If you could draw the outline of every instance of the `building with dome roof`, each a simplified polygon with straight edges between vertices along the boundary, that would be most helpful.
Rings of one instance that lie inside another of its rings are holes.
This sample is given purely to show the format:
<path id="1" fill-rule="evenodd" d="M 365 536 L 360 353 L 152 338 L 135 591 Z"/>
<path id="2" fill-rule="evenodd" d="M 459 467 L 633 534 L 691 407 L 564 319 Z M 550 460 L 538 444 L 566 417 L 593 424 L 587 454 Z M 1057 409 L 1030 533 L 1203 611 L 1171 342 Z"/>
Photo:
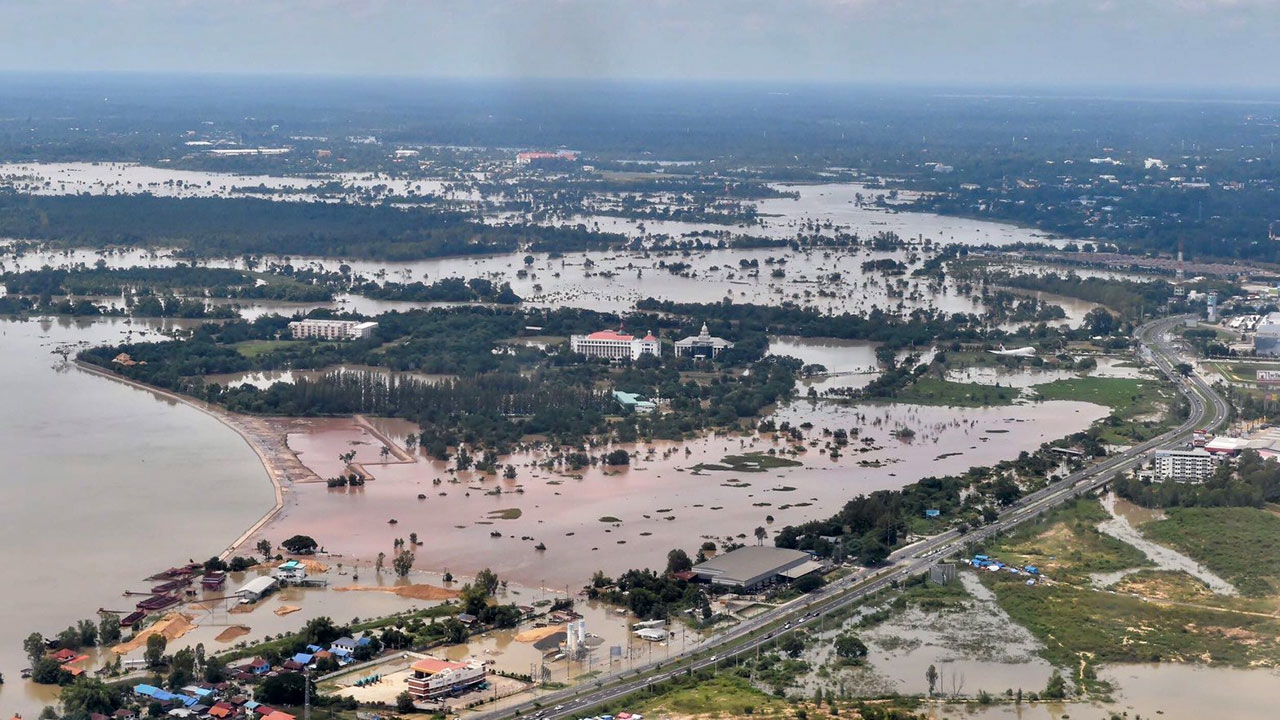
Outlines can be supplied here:
<path id="1" fill-rule="evenodd" d="M 661 343 L 651 332 L 640 338 L 619 332 L 609 331 L 600 331 L 586 335 L 571 335 L 570 342 L 572 352 L 582 354 L 586 356 L 614 360 L 629 359 L 634 361 L 645 355 L 661 357 Z"/>
<path id="2" fill-rule="evenodd" d="M 705 321 L 701 328 L 699 335 L 685 338 L 675 343 L 675 354 L 678 356 L 715 358 L 722 350 L 734 347 L 733 343 L 722 338 L 711 336 Z"/>

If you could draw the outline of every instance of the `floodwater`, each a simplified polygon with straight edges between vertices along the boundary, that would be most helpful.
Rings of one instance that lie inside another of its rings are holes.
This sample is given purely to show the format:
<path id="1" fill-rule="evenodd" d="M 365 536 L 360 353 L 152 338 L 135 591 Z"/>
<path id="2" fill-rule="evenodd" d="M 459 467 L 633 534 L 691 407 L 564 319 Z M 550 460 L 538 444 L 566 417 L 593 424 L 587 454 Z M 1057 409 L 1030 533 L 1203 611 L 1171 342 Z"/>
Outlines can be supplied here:
<path id="1" fill-rule="evenodd" d="M 23 193 L 42 195 L 88 194 L 93 195 L 121 195 L 146 193 L 160 197 L 190 198 L 201 197 L 259 197 L 276 200 L 311 201 L 352 201 L 361 199 L 360 192 L 382 187 L 391 195 L 406 197 L 415 196 L 423 198 L 447 195 L 445 183 L 439 180 L 419 179 L 406 180 L 370 173 L 337 173 L 287 177 L 184 170 L 114 162 L 70 162 L 66 163 L 0 163 L 0 183 Z M 448 197 L 471 199 L 469 192 Z"/>
<path id="2" fill-rule="evenodd" d="M 1017 625 L 996 603 L 994 595 L 970 572 L 957 576 L 973 598 L 964 602 L 963 608 L 943 611 L 926 611 L 913 607 L 879 625 L 861 631 L 850 621 L 842 627 L 820 628 L 820 635 L 827 641 L 810 648 L 807 658 L 817 667 L 835 660 L 830 643 L 843 632 L 855 632 L 869 647 L 867 666 L 836 671 L 827 677 L 811 672 L 803 678 L 799 694 L 810 697 L 817 688 L 869 695 L 899 693 L 924 695 L 929 691 L 924 669 L 933 664 L 940 674 L 935 693 L 976 695 L 981 689 L 996 695 L 1008 688 L 1022 688 L 1025 693 L 1043 689 L 1052 671 L 1052 665 L 1035 654 L 1042 646 L 1027 629 Z"/>
<path id="3" fill-rule="evenodd" d="M 1098 524 L 1099 531 L 1116 538 L 1139 549 L 1161 570 L 1185 572 L 1202 581 L 1215 593 L 1230 596 L 1238 595 L 1236 589 L 1228 582 L 1215 574 L 1193 559 L 1169 547 L 1155 543 L 1145 538 L 1131 522 L 1130 516 L 1125 510 L 1141 513 L 1141 508 L 1133 509 L 1132 504 L 1116 497 L 1113 492 L 1102 497 L 1102 504 L 1113 518 Z M 1099 574 L 1094 583 L 1104 585 L 1116 582 L 1127 573 L 1117 573 Z"/>
<path id="4" fill-rule="evenodd" d="M 80 323 L 62 317 L 56 321 L 0 321 L 0 333 L 5 349 L 0 387 L 6 410 L 0 448 L 10 465 L 0 479 L 4 500 L 0 505 L 0 547 L 4 547 L 4 571 L 16 584 L 0 598 L 0 669 L 9 681 L 0 687 L 0 709 L 33 717 L 49 699 L 48 690 L 20 680 L 20 670 L 28 666 L 21 642 L 33 630 L 50 637 L 80 618 L 94 618 L 97 608 L 132 609 L 133 601 L 120 595 L 123 591 L 145 589 L 143 578 L 172 565 L 215 555 L 273 506 L 273 492 L 257 456 L 236 433 L 213 418 L 180 403 L 79 370 L 54 353 L 56 348 L 86 343 L 119 342 L 151 329 L 183 325 L 180 321 L 162 325 L 119 319 Z"/>
<path id="5" fill-rule="evenodd" d="M 792 238 L 820 228 L 829 232 L 834 229 L 855 233 L 865 239 L 881 232 L 893 232 L 905 239 L 926 238 L 942 244 L 990 245 L 999 246 L 1022 242 L 1058 245 L 1062 242 L 1042 232 L 1011 225 L 998 225 L 982 221 L 900 211 L 901 202 L 891 204 L 891 208 L 880 208 L 871 204 L 876 195 L 887 194 L 887 190 L 872 188 L 860 183 L 827 183 L 823 184 L 777 184 L 779 190 L 799 193 L 799 198 L 773 198 L 755 201 L 760 223 L 753 225 L 738 225 L 647 219 L 631 219 L 600 215 L 581 215 L 550 221 L 560 225 L 583 225 L 603 231 L 621 233 L 633 237 L 665 235 L 674 238 L 695 234 L 727 232 L 732 235 L 779 238 Z M 864 204 L 858 205 L 858 194 L 863 196 Z"/>
<path id="6" fill-rule="evenodd" d="M 881 374 L 875 354 L 878 343 L 867 341 L 826 338 L 805 338 L 789 336 L 770 337 L 768 354 L 778 356 L 790 356 L 801 360 L 806 364 L 820 364 L 826 368 L 826 374 L 796 381 L 800 394 L 807 394 L 810 387 L 819 393 L 839 387 L 856 389 L 864 387 Z"/>
<path id="7" fill-rule="evenodd" d="M 682 444 L 660 442 L 635 448 L 631 467 L 550 470 L 536 466 L 546 455 L 537 449 L 519 452 L 503 461 L 516 466 L 516 479 L 453 470 L 444 462 L 381 462 L 380 442 L 353 421 L 308 421 L 312 432 L 289 434 L 289 444 L 320 477 L 335 475 L 342 465 L 337 456 L 350 450 L 376 479 L 359 488 L 332 489 L 317 483 L 296 485 L 286 497 L 285 510 L 262 531 L 272 539 L 308 533 L 329 550 L 368 564 L 380 552 L 392 553 L 393 541 L 415 532 L 424 543 L 417 556 L 422 570 L 473 572 L 486 566 L 524 586 L 580 586 L 597 568 L 614 575 L 632 567 L 661 567 L 670 548 L 682 547 L 692 554 L 703 539 L 744 541 L 761 524 L 774 533 L 783 526 L 830 515 L 851 496 L 884 488 L 898 488 L 923 476 L 963 472 L 973 465 L 989 465 L 1067 433 L 1084 429 L 1108 412 L 1098 405 L 1070 402 L 965 410 L 921 406 L 811 404 L 805 400 L 778 409 L 775 420 L 814 424 L 798 458 L 804 465 L 761 472 L 695 471 L 699 463 L 718 463 L 728 453 L 786 451 L 789 445 L 771 436 L 710 436 Z M 823 429 L 856 428 L 868 442 L 856 438 L 837 460 L 825 454 Z M 369 419 L 397 445 L 416 427 L 406 421 Z M 915 434 L 910 442 L 899 441 L 893 434 L 907 428 Z M 501 519 L 501 510 L 520 510 L 518 519 Z"/>
<path id="8" fill-rule="evenodd" d="M 285 370 L 251 371 L 205 375 L 204 379 L 206 383 L 217 383 L 226 387 L 235 387 L 250 385 L 265 389 L 278 382 L 293 384 L 299 377 L 313 380 L 332 373 L 370 372 L 403 378 L 409 378 L 428 383 L 440 382 L 457 377 L 450 375 L 404 372 L 395 372 L 382 367 L 345 364 L 320 370 Z"/>
<path id="9" fill-rule="evenodd" d="M 1207 718 L 1224 718 L 1258 720 L 1275 717 L 1276 690 L 1280 685 L 1280 673 L 1274 669 L 1236 669 L 1174 664 L 1106 666 L 1099 670 L 1099 676 L 1117 686 L 1114 702 L 1025 703 L 1020 706 L 1002 705 L 983 708 L 975 705 L 921 707 L 929 718 L 972 718 L 976 720 L 999 720 L 1010 718 L 1021 720 L 1054 720 L 1104 718 L 1124 713 L 1129 717 L 1158 718 L 1165 720 L 1203 720 Z"/>

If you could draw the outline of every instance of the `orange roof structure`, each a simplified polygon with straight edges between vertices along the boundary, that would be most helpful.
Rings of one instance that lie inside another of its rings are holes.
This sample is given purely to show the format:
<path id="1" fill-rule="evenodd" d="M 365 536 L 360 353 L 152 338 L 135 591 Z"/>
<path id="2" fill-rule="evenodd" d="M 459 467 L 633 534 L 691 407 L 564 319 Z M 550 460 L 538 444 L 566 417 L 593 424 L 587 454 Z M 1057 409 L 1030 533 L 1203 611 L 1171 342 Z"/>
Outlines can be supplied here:
<path id="1" fill-rule="evenodd" d="M 635 337 L 631 335 L 607 330 L 605 331 L 599 331 L 589 334 L 586 339 L 595 340 L 632 341 Z"/>
<path id="2" fill-rule="evenodd" d="M 424 673 L 429 675 L 433 675 L 446 670 L 456 670 L 466 668 L 467 664 L 454 662 L 428 657 L 416 662 L 411 666 L 411 670 Z"/>

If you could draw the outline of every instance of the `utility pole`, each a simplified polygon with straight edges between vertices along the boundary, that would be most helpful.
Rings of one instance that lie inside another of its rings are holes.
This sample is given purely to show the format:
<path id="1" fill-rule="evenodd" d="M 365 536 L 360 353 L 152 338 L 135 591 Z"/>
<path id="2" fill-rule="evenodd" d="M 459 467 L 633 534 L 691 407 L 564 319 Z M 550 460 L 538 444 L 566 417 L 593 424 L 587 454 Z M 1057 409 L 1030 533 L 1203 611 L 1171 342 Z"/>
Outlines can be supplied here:
<path id="1" fill-rule="evenodd" d="M 311 720 L 311 710 L 310 695 L 311 691 L 310 670 L 310 665 L 304 668 L 304 720 Z"/>

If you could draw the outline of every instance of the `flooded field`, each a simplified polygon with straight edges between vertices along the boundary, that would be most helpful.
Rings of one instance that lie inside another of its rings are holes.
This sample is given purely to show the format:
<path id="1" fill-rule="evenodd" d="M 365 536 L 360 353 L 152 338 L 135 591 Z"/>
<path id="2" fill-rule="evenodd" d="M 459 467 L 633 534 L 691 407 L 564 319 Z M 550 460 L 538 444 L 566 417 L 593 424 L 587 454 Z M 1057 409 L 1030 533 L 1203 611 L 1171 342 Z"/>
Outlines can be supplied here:
<path id="1" fill-rule="evenodd" d="M 1157 718 L 1164 720 L 1202 720 L 1206 718 L 1261 719 L 1273 717 L 1275 691 L 1280 685 L 1280 673 L 1273 669 L 1254 669 L 1246 670 L 1170 664 L 1154 665 L 1120 665 L 1101 668 L 1099 675 L 1117 686 L 1114 702 L 1025 703 L 1020 706 L 934 705 L 920 710 L 936 720 L 971 718 L 975 720 L 1056 720 L 1105 718 L 1123 714 L 1128 717 Z"/>
<path id="2" fill-rule="evenodd" d="M 1185 572 L 1199 580 L 1215 593 L 1228 596 L 1238 595 L 1235 587 L 1191 558 L 1169 547 L 1152 542 L 1143 536 L 1136 525 L 1154 518 L 1158 513 L 1138 507 L 1109 493 L 1102 498 L 1102 504 L 1113 517 L 1099 524 L 1098 530 L 1137 548 L 1160 570 Z M 1093 577 L 1094 584 L 1104 587 L 1117 582 L 1131 571 L 1120 571 L 1113 573 L 1098 574 Z"/>
<path id="3" fill-rule="evenodd" d="M 394 539 L 416 532 L 425 543 L 418 553 L 420 569 L 472 572 L 486 566 L 527 586 L 579 586 L 598 568 L 613 574 L 629 568 L 661 566 L 673 546 L 693 551 L 703 539 L 740 541 L 761 524 L 774 531 L 785 525 L 827 516 L 852 495 L 883 488 L 896 488 L 925 475 L 955 473 L 1016 456 L 1062 434 L 1082 430 L 1108 412 L 1093 404 L 1060 402 L 1002 408 L 957 410 L 937 407 L 813 404 L 805 401 L 780 408 L 774 419 L 815 426 L 797 458 L 803 465 L 754 473 L 695 469 L 700 464 L 715 464 L 731 453 L 787 451 L 788 445 L 770 436 L 710 436 L 682 444 L 664 443 L 636 447 L 630 468 L 546 469 L 537 465 L 546 455 L 540 450 L 522 451 L 505 460 L 518 468 L 515 480 L 454 469 L 419 455 L 416 463 L 383 462 L 379 440 L 350 420 L 314 420 L 303 433 L 293 425 L 288 444 L 322 478 L 341 471 L 339 455 L 350 450 L 375 479 L 361 487 L 331 489 L 321 484 L 297 484 L 286 497 L 285 509 L 262 533 L 277 540 L 298 533 L 310 534 L 331 551 L 369 564 L 379 552 L 391 552 Z M 837 460 L 824 453 L 822 428 L 856 428 L 869 442 L 852 446 Z M 405 421 L 370 419 L 384 436 L 398 444 L 415 428 Z M 912 442 L 900 442 L 890 434 L 907 427 L 915 433 Z"/>

